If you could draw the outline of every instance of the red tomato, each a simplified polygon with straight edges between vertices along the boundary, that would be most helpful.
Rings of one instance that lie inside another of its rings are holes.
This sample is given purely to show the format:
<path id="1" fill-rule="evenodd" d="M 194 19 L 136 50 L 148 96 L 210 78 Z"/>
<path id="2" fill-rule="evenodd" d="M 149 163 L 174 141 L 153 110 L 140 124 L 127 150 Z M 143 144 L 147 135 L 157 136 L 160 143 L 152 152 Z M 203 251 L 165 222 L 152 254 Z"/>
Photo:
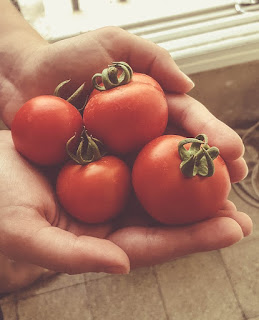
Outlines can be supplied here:
<path id="1" fill-rule="evenodd" d="M 166 99 L 163 91 L 159 84 L 152 78 L 144 74 L 134 73 L 131 81 L 127 84 L 105 91 L 94 90 L 91 95 L 84 112 L 83 118 L 87 131 L 100 140 L 106 145 L 109 150 L 117 154 L 124 154 L 138 150 L 151 140 L 163 134 L 167 125 L 168 117 L 168 109 Z"/>
<path id="2" fill-rule="evenodd" d="M 214 159 L 215 173 L 210 177 L 204 177 L 197 175 L 193 177 L 185 177 L 180 169 L 181 159 L 178 152 L 178 143 L 185 138 L 180 136 L 172 135 L 165 135 L 153 140 L 142 149 L 137 158 L 133 166 L 132 179 L 135 192 L 139 200 L 148 213 L 157 220 L 163 223 L 176 225 L 193 223 L 215 216 L 227 199 L 231 186 L 228 171 L 225 163 L 220 156 Z"/>
<path id="3" fill-rule="evenodd" d="M 78 220 L 88 223 L 102 223 L 114 217 L 120 213 L 124 207 L 130 194 L 131 184 L 130 170 L 124 162 L 118 158 L 113 156 L 105 156 L 100 159 L 86 165 L 82 165 L 70 162 L 61 169 L 57 179 L 56 191 L 61 204 L 67 212 Z"/>
<path id="4" fill-rule="evenodd" d="M 53 165 L 63 162 L 66 158 L 66 144 L 67 140 L 77 133 L 79 137 L 83 127 L 82 117 L 77 109 L 73 105 L 59 97 L 47 95 L 33 98 L 25 103 L 18 111 L 16 114 L 11 127 L 13 141 L 16 148 L 20 153 L 33 162 L 40 165 Z"/>

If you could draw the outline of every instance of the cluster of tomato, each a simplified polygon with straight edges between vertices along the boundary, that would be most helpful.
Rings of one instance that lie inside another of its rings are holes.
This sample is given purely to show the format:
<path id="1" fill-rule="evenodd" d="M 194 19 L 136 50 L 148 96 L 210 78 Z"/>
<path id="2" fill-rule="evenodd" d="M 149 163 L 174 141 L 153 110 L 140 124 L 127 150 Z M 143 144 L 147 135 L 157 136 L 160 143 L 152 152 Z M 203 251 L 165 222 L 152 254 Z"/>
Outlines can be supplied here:
<path id="1" fill-rule="evenodd" d="M 66 100 L 54 95 L 38 96 L 25 103 L 18 111 L 12 124 L 12 136 L 15 147 L 24 156 L 35 164 L 47 166 L 60 165 L 60 170 L 56 183 L 56 193 L 61 204 L 68 213 L 81 221 L 89 223 L 100 223 L 113 218 L 121 212 L 127 203 L 132 187 L 136 196 L 147 212 L 157 220 L 167 224 L 182 224 L 195 222 L 215 215 L 227 198 L 230 188 L 229 176 L 225 163 L 219 155 L 217 148 L 208 146 L 207 136 L 203 135 L 188 139 L 175 135 L 164 135 L 168 120 L 168 107 L 164 92 L 158 83 L 150 76 L 132 71 L 131 67 L 124 62 L 115 62 L 101 73 L 93 76 L 94 89 L 88 99 L 82 114 L 71 102 L 71 98 Z M 132 168 L 123 160 L 132 154 L 136 155 Z"/>

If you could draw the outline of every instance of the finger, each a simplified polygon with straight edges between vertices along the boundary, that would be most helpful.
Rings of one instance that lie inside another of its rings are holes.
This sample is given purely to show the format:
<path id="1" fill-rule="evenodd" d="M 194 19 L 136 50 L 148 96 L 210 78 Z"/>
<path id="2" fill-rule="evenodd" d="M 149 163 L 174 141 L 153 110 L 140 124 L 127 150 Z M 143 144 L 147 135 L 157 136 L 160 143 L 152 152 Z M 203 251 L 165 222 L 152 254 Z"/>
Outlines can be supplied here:
<path id="1" fill-rule="evenodd" d="M 226 212 L 226 210 L 231 211 L 237 211 L 237 209 L 235 205 L 232 201 L 228 200 L 227 200 L 224 205 L 221 209 L 221 210 L 225 210 Z"/>
<path id="2" fill-rule="evenodd" d="M 236 183 L 244 179 L 245 179 L 248 174 L 248 167 L 246 162 L 243 157 L 239 157 L 241 158 L 228 162 L 227 160 L 226 162 L 231 180 L 232 183 Z"/>
<path id="3" fill-rule="evenodd" d="M 229 246 L 239 241 L 243 238 L 243 233 L 239 224 L 234 220 L 228 217 L 218 217 L 194 225 L 177 228 L 171 228 L 167 227 L 161 228 L 130 227 L 119 230 L 108 238 L 122 248 L 127 254 L 131 263 L 131 268 L 149 266 L 165 262 L 191 253 L 214 250 Z"/>
<path id="4" fill-rule="evenodd" d="M 0 241 L 0 250 L 3 254 L 16 261 L 23 261 L 43 267 L 50 270 L 72 274 L 91 272 L 124 273 L 128 273 L 129 269 L 129 261 L 125 252 L 113 243 L 108 240 L 96 238 L 84 235 L 78 236 L 69 232 L 56 227 L 52 227 L 49 223 L 34 210 L 23 208 L 13 208 L 1 212 Z"/>
<path id="5" fill-rule="evenodd" d="M 52 45 L 52 50 L 48 54 L 55 55 L 49 57 L 50 61 L 55 61 L 55 69 L 59 70 L 68 77 L 84 81 L 89 84 L 92 76 L 96 73 L 100 72 L 109 64 L 114 61 L 124 61 L 130 64 L 134 71 L 148 74 L 156 79 L 165 90 L 173 92 L 188 92 L 194 87 L 193 83 L 178 67 L 170 55 L 166 50 L 151 42 L 130 33 L 117 27 L 106 27 L 86 33 L 76 37 L 62 41 Z M 85 63 L 85 56 L 89 63 Z"/>
<path id="6" fill-rule="evenodd" d="M 152 42 L 132 34 L 123 31 L 121 34 L 121 43 L 125 49 L 127 54 L 126 59 L 135 71 L 144 73 L 148 74 L 152 77 L 157 80 L 166 91 L 175 92 L 185 93 L 191 90 L 194 86 L 194 84 L 190 78 L 185 74 L 181 71 L 167 50 L 166 50 Z"/>
<path id="7" fill-rule="evenodd" d="M 228 126 L 211 114 L 207 108 L 195 99 L 185 94 L 168 94 L 167 98 L 169 110 L 169 120 L 173 126 L 174 122 L 179 125 L 191 135 L 195 136 L 198 134 L 203 133 L 207 135 L 209 140 L 209 145 L 218 147 L 224 160 L 229 161 L 235 160 L 241 157 L 244 153 L 244 146 L 242 141 L 238 134 Z"/>
<path id="8" fill-rule="evenodd" d="M 224 208 L 218 212 L 217 216 L 220 217 L 228 217 L 236 221 L 240 226 L 242 230 L 244 237 L 246 237 L 250 235 L 252 233 L 253 229 L 253 224 L 252 220 L 246 213 L 237 211 L 235 204 L 231 201 L 228 200 Z"/>

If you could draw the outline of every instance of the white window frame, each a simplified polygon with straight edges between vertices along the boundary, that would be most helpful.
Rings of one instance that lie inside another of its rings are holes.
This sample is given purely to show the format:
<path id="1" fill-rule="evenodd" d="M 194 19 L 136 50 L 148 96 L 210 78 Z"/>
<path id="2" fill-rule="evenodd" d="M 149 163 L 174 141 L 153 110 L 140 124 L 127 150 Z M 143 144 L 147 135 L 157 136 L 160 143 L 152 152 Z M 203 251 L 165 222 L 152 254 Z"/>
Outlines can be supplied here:
<path id="1" fill-rule="evenodd" d="M 259 3 L 244 7 L 246 13 L 237 13 L 235 6 L 236 1 L 226 0 L 183 0 L 179 1 L 167 0 L 160 0 L 156 2 L 149 2 L 151 10 L 141 11 L 133 7 L 141 2 L 138 0 L 132 0 L 132 6 L 127 8 L 122 6 L 115 6 L 115 0 L 81 0 L 89 3 L 95 3 L 95 8 L 99 14 L 99 20 L 94 15 L 94 11 L 86 13 L 78 11 L 71 14 L 67 13 L 65 25 L 54 17 L 41 17 L 30 22 L 34 28 L 48 40 L 52 42 L 75 35 L 107 25 L 117 25 L 130 32 L 150 40 L 167 49 L 183 71 L 190 74 L 251 61 L 259 60 Z M 106 7 L 101 18 L 100 11 L 97 5 L 97 1 L 106 1 Z M 121 10 L 113 13 L 118 19 L 109 20 L 109 8 Z M 122 17 L 127 14 L 128 19 L 126 25 Z M 242 0 L 247 2 L 256 0 Z M 113 8 L 109 5 L 113 2 Z M 141 0 L 144 2 L 149 0 Z"/>
<path id="2" fill-rule="evenodd" d="M 157 22 L 154 21 L 149 24 L 131 26 L 127 27 L 127 30 L 150 40 L 167 49 L 183 71 L 189 74 L 215 69 L 251 61 L 259 61 L 259 5 L 255 6 L 257 10 L 247 12 L 242 14 L 238 14 L 232 5 L 225 5 L 218 8 L 214 8 L 180 16 L 176 18 L 164 18 Z"/>

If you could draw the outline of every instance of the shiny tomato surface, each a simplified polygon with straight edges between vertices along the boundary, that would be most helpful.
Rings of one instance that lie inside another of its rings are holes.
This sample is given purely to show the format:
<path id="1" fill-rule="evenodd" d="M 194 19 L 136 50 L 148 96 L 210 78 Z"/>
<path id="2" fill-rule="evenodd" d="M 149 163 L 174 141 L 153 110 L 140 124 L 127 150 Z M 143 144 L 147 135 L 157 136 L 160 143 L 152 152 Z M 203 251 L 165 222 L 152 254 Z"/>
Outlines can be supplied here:
<path id="1" fill-rule="evenodd" d="M 18 110 L 12 123 L 11 129 L 13 141 L 16 148 L 23 156 L 35 163 L 41 165 L 53 165 L 61 163 L 67 158 L 66 149 L 66 143 L 73 135 L 77 134 L 79 137 L 83 128 L 83 124 L 82 117 L 77 109 L 67 101 L 55 96 L 45 95 L 47 96 L 38 96 L 28 101 Z"/>
<path id="2" fill-rule="evenodd" d="M 57 179 L 56 190 L 60 203 L 69 214 L 81 221 L 88 223 L 101 223 L 113 218 L 121 212 L 127 202 L 131 188 L 131 179 L 129 167 L 123 161 L 116 157 L 112 156 L 105 156 L 98 160 L 86 165 L 80 165 L 73 162 L 70 162 L 61 169 Z"/>
<path id="3" fill-rule="evenodd" d="M 164 92 L 160 86 L 154 79 L 147 75 L 138 73 L 134 73 L 131 81 L 127 84 L 119 86 L 115 88 L 104 91 L 99 91 L 95 89 L 92 93 L 86 106 L 83 117 L 84 123 L 87 131 L 100 140 L 106 145 L 109 151 L 118 154 L 124 154 L 138 150 L 143 147 L 146 143 L 163 134 L 167 125 L 168 117 L 168 110 L 167 103 Z"/>
<path id="4" fill-rule="evenodd" d="M 178 225 L 194 223 L 217 215 L 218 210 L 222 207 L 227 199 L 231 187 L 229 175 L 226 165 L 222 158 L 219 156 L 214 160 L 215 172 L 212 177 L 203 177 L 197 175 L 191 178 L 185 177 L 180 169 L 181 160 L 178 151 L 178 143 L 186 137 L 174 135 L 165 135 L 153 140 L 143 148 L 137 157 L 133 167 L 132 177 L 133 185 L 136 195 L 147 212 L 155 219 L 163 223 L 171 225 Z"/>

